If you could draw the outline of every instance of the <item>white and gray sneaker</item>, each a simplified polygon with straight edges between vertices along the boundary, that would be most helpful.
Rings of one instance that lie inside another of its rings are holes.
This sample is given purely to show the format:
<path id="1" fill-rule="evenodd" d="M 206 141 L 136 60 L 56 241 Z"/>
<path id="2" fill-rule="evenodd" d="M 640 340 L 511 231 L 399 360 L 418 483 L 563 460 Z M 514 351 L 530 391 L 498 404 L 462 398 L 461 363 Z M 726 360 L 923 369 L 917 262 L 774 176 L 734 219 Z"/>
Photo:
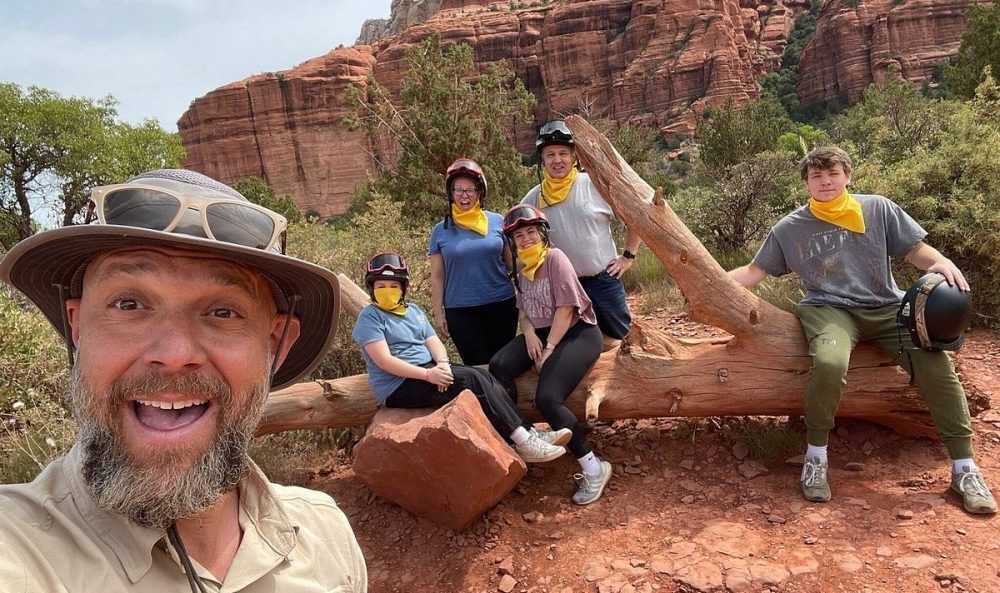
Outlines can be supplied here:
<path id="1" fill-rule="evenodd" d="M 586 505 L 596 501 L 600 498 L 612 475 L 613 471 L 612 464 L 602 459 L 601 463 L 601 473 L 594 476 L 589 475 L 585 473 L 575 474 L 574 478 L 581 482 L 577 491 L 572 497 L 572 502 L 579 505 Z"/>
<path id="2" fill-rule="evenodd" d="M 555 431 L 548 429 L 538 429 L 533 427 L 528 430 L 531 434 L 552 445 L 559 446 L 564 446 L 568 444 L 572 437 L 572 431 L 566 428 Z"/>
<path id="3" fill-rule="evenodd" d="M 995 514 L 997 510 L 997 504 L 990 490 L 978 469 L 966 465 L 962 467 L 962 471 L 957 473 L 952 472 L 951 489 L 961 494 L 963 498 L 963 505 L 966 511 L 973 514 Z"/>
<path id="4" fill-rule="evenodd" d="M 532 433 L 523 444 L 515 445 L 514 449 L 525 463 L 542 463 L 554 460 L 566 453 L 565 448 L 549 444 Z"/>

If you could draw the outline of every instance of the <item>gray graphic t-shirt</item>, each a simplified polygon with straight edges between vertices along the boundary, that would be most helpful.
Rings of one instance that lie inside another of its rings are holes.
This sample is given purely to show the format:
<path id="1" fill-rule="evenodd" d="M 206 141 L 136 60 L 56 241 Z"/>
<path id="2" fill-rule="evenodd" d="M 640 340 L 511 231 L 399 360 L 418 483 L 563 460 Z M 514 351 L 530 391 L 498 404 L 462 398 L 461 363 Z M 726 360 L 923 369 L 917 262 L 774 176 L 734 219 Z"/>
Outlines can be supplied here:
<path id="1" fill-rule="evenodd" d="M 928 234 L 919 224 L 891 200 L 879 195 L 853 195 L 861 204 L 866 230 L 862 235 L 815 218 L 807 204 L 787 215 L 773 227 L 752 262 L 770 275 L 780 276 L 793 271 L 800 276 L 806 288 L 806 295 L 801 304 L 846 307 L 874 308 L 899 302 L 903 293 L 897 286 L 891 272 L 890 257 L 903 257 Z"/>

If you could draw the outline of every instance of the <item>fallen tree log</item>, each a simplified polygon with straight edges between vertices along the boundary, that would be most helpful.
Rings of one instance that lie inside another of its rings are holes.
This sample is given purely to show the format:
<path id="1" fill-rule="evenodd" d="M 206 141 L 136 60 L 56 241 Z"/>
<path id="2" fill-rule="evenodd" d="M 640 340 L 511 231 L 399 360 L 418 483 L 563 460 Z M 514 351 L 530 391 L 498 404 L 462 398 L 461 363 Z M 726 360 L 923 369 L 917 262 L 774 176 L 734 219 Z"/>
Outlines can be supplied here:
<path id="1" fill-rule="evenodd" d="M 720 328 L 731 336 L 699 340 L 681 339 L 637 321 L 618 349 L 603 353 L 567 402 L 576 414 L 603 420 L 657 417 L 686 417 L 768 415 L 800 415 L 810 359 L 797 317 L 760 299 L 733 281 L 658 194 L 625 163 L 604 136 L 576 115 L 566 120 L 574 134 L 578 154 L 589 175 L 620 219 L 633 229 L 660 260 L 684 296 L 691 319 Z M 907 436 L 936 436 L 929 414 L 910 383 L 908 374 L 875 349 L 863 345 L 854 352 L 838 417 L 867 419 L 887 426 Z M 295 385 L 271 395 L 258 433 L 264 434 L 294 429 L 361 426 L 369 422 L 377 409 L 363 375 Z M 532 371 L 518 379 L 519 405 L 529 419 L 541 419 L 531 406 L 537 376 Z M 356 315 L 367 300 L 365 292 L 341 275 L 345 306 Z"/>

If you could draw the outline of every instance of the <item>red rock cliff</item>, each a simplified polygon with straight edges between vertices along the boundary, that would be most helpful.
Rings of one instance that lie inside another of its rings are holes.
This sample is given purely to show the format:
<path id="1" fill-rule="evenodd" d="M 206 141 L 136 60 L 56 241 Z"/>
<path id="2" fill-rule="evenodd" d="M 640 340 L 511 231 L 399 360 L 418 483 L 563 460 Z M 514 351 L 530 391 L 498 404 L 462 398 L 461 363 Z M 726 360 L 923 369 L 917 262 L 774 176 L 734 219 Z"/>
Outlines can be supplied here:
<path id="1" fill-rule="evenodd" d="M 363 85 L 369 72 L 390 89 L 399 88 L 404 50 L 436 32 L 446 41 L 471 43 L 478 65 L 506 59 L 538 101 L 534 116 L 538 122 L 588 109 L 591 117 L 608 117 L 618 122 L 641 121 L 667 132 L 691 130 L 698 110 L 731 97 L 740 102 L 757 96 L 756 77 L 777 67 L 795 16 L 808 8 L 808 0 L 558 0 L 512 11 L 509 2 L 445 0 L 431 17 L 373 45 L 336 50 L 281 73 L 255 76 L 223 87 L 195 100 L 177 124 L 189 156 L 184 165 L 230 183 L 254 174 L 268 181 L 279 194 L 291 194 L 302 209 L 328 216 L 345 212 L 355 187 L 372 167 L 362 137 L 347 130 L 341 120 L 348 111 L 343 92 L 349 84 Z M 931 42 L 923 42 L 924 58 L 915 58 L 916 41 L 904 41 L 910 36 L 933 35 L 947 52 L 954 53 L 961 28 L 944 18 L 920 20 L 920 9 L 954 1 L 958 16 L 966 2 L 957 0 L 908 0 L 901 8 L 889 0 L 864 5 L 859 14 L 841 9 L 847 0 L 828 0 L 821 15 L 824 44 L 813 43 L 802 60 L 825 72 L 799 88 L 809 97 L 833 89 L 863 89 L 873 54 L 871 39 L 886 37 L 886 59 L 895 56 L 893 48 L 905 48 L 910 72 L 929 70 Z M 526 153 L 532 145 L 533 129 L 528 125 L 515 131 L 517 144 Z M 856 33 L 879 15 L 895 15 L 870 34 Z"/>
<path id="2" fill-rule="evenodd" d="M 971 0 L 826 0 L 822 3 L 815 35 L 801 55 L 797 93 L 801 101 L 842 99 L 851 104 L 859 100 L 864 89 L 873 82 L 883 82 L 893 69 L 905 80 L 918 84 L 928 79 L 938 64 L 958 54 L 961 33 L 965 28 L 965 12 Z"/>

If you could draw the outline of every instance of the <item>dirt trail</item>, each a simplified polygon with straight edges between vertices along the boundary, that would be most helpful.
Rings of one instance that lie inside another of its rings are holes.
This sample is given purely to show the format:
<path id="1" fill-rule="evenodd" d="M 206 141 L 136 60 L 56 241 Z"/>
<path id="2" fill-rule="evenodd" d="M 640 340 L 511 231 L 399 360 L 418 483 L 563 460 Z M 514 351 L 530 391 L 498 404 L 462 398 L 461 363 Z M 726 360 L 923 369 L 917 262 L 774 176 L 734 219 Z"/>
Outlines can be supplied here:
<path id="1" fill-rule="evenodd" d="M 529 474 L 504 501 L 464 534 L 450 533 L 372 495 L 355 477 L 344 453 L 314 473 L 307 485 L 330 492 L 347 512 L 368 560 L 371 593 L 442 591 L 546 593 L 595 592 L 604 593 L 722 591 L 880 592 L 971 591 L 1000 593 L 1000 525 L 995 518 L 972 517 L 962 510 L 959 499 L 949 494 L 949 461 L 941 443 L 903 438 L 884 428 L 863 422 L 841 422 L 832 437 L 830 479 L 835 499 L 823 505 L 802 500 L 798 487 L 799 468 L 786 459 L 798 449 L 772 460 L 755 460 L 738 438 L 737 423 L 657 419 L 599 424 L 590 433 L 599 455 L 613 462 L 616 475 L 601 501 L 583 509 L 570 504 L 576 462 L 566 458 L 530 469 Z M 992 408 L 975 419 L 977 461 L 991 485 L 1000 486 L 1000 374 L 994 365 L 1000 354 L 1000 335 L 983 330 L 972 333 L 956 360 L 963 383 L 992 398 Z M 669 330 L 695 335 L 704 330 L 677 314 L 661 313 L 658 320 Z"/>

